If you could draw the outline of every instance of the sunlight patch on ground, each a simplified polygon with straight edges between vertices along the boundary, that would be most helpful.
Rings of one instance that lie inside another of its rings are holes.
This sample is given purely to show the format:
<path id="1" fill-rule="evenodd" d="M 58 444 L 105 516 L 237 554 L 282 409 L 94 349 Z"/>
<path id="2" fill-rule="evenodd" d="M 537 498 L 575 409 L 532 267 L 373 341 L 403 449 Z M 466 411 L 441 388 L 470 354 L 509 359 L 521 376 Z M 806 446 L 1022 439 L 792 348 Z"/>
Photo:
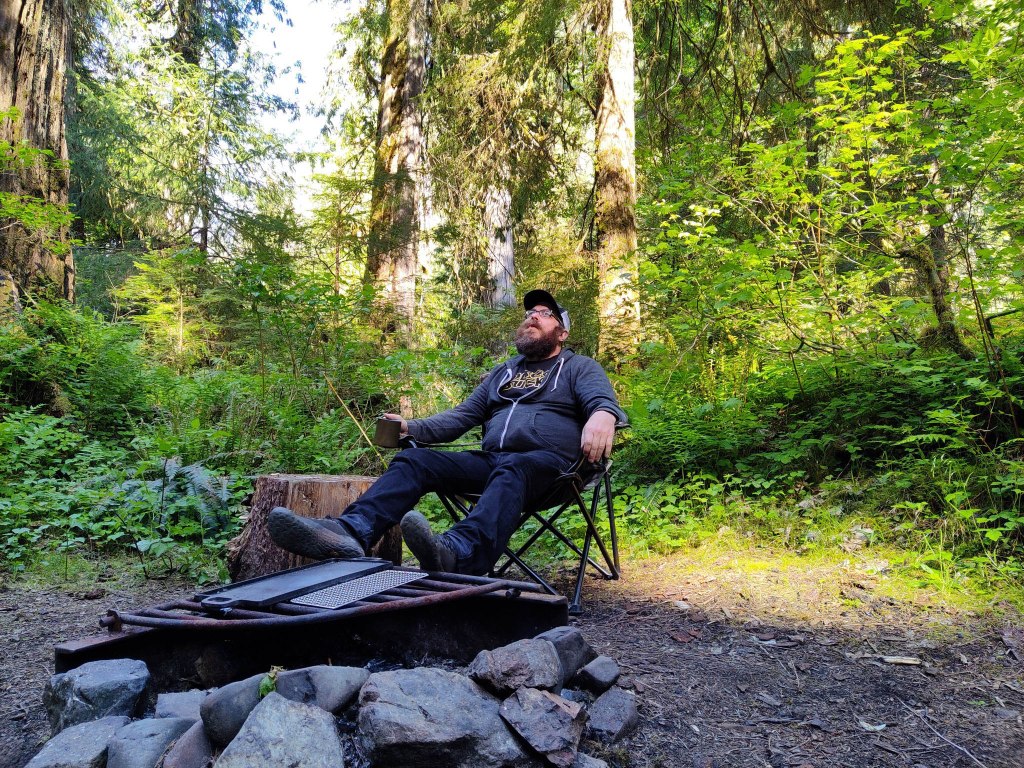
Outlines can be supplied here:
<path id="1" fill-rule="evenodd" d="M 801 554 L 788 550 L 764 548 L 734 541 L 716 541 L 670 555 L 623 558 L 623 580 L 616 582 L 588 581 L 588 590 L 596 599 L 605 590 L 632 595 L 635 599 L 671 603 L 684 612 L 705 614 L 709 619 L 741 624 L 808 628 L 917 630 L 933 635 L 955 634 L 971 628 L 1020 620 L 1020 608 L 1024 603 L 1019 585 L 994 590 L 966 579 L 922 583 L 921 572 L 904 566 L 906 553 L 872 548 L 856 552 L 823 551 Z"/>

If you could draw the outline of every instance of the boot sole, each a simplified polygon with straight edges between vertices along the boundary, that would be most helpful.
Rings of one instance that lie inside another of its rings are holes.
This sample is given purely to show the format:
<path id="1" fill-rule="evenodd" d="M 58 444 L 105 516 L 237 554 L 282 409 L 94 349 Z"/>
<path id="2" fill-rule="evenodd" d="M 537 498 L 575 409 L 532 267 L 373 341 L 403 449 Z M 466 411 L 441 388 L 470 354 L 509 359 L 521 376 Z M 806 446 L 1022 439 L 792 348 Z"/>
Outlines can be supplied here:
<path id="1" fill-rule="evenodd" d="M 268 517 L 268 529 L 272 541 L 285 550 L 306 557 L 317 559 L 341 558 L 348 559 L 362 557 L 366 554 L 354 539 L 331 532 L 311 519 L 303 518 L 283 508 L 274 508 Z"/>

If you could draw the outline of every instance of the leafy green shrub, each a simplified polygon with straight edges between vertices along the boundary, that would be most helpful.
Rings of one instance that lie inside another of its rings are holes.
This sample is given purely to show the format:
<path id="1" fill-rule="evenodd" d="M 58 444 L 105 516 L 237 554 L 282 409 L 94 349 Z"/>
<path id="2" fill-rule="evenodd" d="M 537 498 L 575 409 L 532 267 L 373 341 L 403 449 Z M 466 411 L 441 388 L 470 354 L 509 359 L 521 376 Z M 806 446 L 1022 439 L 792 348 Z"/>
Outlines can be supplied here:
<path id="1" fill-rule="evenodd" d="M 147 415 L 147 372 L 138 348 L 137 331 L 130 325 L 106 322 L 94 313 L 76 310 L 68 304 L 40 302 L 0 328 L 0 407 L 39 406 L 54 414 L 72 418 L 91 434 L 116 434 L 130 431 L 134 421 Z"/>
<path id="2" fill-rule="evenodd" d="M 950 548 L 958 558 L 988 555 L 1009 558 L 1022 541 L 1024 487 L 1019 426 L 1024 379 L 1019 373 L 1019 346 L 1005 343 L 1002 376 L 995 375 L 984 360 L 966 361 L 950 354 L 927 354 L 897 347 L 893 356 L 810 360 L 799 366 L 777 365 L 750 371 L 743 381 L 729 375 L 728 363 L 718 359 L 714 376 L 686 381 L 697 366 L 652 367 L 655 375 L 627 384 L 635 393 L 630 408 L 632 426 L 625 445 L 616 453 L 618 482 L 627 486 L 623 515 L 632 516 L 651 544 L 677 544 L 695 526 L 734 521 L 773 536 L 784 530 L 788 541 L 799 540 L 800 533 L 886 516 L 878 525 L 908 546 Z M 819 519 L 807 509 L 794 518 L 790 511 L 801 496 L 822 484 L 826 497 L 842 484 L 833 479 L 844 478 L 843 485 L 869 478 L 864 494 L 827 507 L 841 510 L 836 520 Z M 716 482 L 726 489 L 718 494 L 744 503 L 726 503 L 729 514 L 718 517 L 718 506 L 699 503 Z M 694 497 L 680 504 L 680 495 L 665 488 L 682 488 Z"/>

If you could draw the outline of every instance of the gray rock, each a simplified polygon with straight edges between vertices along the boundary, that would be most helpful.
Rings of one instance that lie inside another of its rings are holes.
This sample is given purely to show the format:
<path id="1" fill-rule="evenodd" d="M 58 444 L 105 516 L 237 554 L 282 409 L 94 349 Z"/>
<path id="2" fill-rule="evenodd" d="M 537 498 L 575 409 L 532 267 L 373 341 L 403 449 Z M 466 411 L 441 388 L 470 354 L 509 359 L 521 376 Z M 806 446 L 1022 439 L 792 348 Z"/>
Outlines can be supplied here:
<path id="1" fill-rule="evenodd" d="M 260 674 L 224 686 L 210 693 L 201 703 L 200 712 L 207 736 L 214 745 L 221 747 L 226 746 L 239 732 L 246 719 L 259 702 L 259 686 L 265 675 Z"/>
<path id="2" fill-rule="evenodd" d="M 548 640 L 554 645 L 562 665 L 562 684 L 571 679 L 581 667 L 594 659 L 597 655 L 577 628 L 568 626 L 554 628 L 538 635 L 536 639 Z"/>
<path id="3" fill-rule="evenodd" d="M 239 733 L 229 744 L 215 764 L 219 768 L 293 768 L 298 765 L 304 768 L 344 768 L 343 749 L 333 716 L 320 708 L 293 701 L 273 692 L 266 696 L 252 712 Z"/>
<path id="4" fill-rule="evenodd" d="M 200 719 L 200 705 L 209 693 L 203 690 L 194 689 L 185 692 L 165 693 L 158 694 L 155 709 L 155 717 L 160 718 L 173 717 L 190 719 L 194 722 Z"/>
<path id="5" fill-rule="evenodd" d="M 535 750 L 546 758 L 552 764 L 561 768 L 569 768 L 574 764 L 579 743 L 587 716 L 582 706 L 549 692 L 531 688 L 521 688 L 500 705 L 499 713 L 503 720 Z"/>
<path id="6" fill-rule="evenodd" d="M 440 669 L 421 668 L 371 674 L 360 692 L 357 739 L 372 765 L 405 766 L 444 766 L 448 768 L 522 768 L 539 765 L 539 761 L 523 751 L 514 735 L 507 729 L 499 716 L 499 701 L 466 677 Z"/>
<path id="7" fill-rule="evenodd" d="M 608 764 L 604 761 L 578 752 L 576 756 L 576 761 L 573 763 L 572 768 L 608 768 Z"/>
<path id="8" fill-rule="evenodd" d="M 307 704 L 314 704 L 327 711 L 337 713 L 354 701 L 360 689 L 370 675 L 366 669 L 353 667 L 338 667 L 322 665 L 280 673 L 276 678 L 276 691 L 285 698 Z"/>
<path id="9" fill-rule="evenodd" d="M 634 694 L 617 687 L 613 687 L 599 697 L 590 708 L 588 731 L 604 743 L 614 743 L 634 730 L 639 720 Z"/>
<path id="10" fill-rule="evenodd" d="M 108 742 L 117 730 L 129 722 L 129 718 L 122 716 L 111 716 L 68 727 L 47 742 L 40 751 L 27 764 L 26 768 L 103 768 L 106 762 Z"/>
<path id="11" fill-rule="evenodd" d="M 620 670 L 616 662 L 609 657 L 601 655 L 584 666 L 574 677 L 572 682 L 580 687 L 597 694 L 601 694 L 610 688 L 619 678 Z"/>
<path id="12" fill-rule="evenodd" d="M 67 672 L 52 676 L 44 692 L 44 705 L 47 711 L 53 735 L 70 726 L 110 716 L 131 716 L 136 713 L 143 692 L 148 684 L 150 677 L 148 669 L 143 662 L 131 659 L 120 659 L 89 662 Z"/>
<path id="13" fill-rule="evenodd" d="M 202 721 L 196 721 L 183 735 L 178 738 L 165 755 L 162 768 L 207 768 L 212 759 L 213 753 L 212 745 L 207 737 Z"/>
<path id="14" fill-rule="evenodd" d="M 477 655 L 467 670 L 469 676 L 486 688 L 503 697 L 522 687 L 557 690 L 562 686 L 562 666 L 554 645 L 550 641 L 541 639 L 525 639 L 490 651 L 484 650 Z"/>
<path id="15" fill-rule="evenodd" d="M 193 721 L 183 718 L 141 719 L 123 726 L 111 739 L 108 746 L 107 768 L 154 768 L 170 745 L 193 725 Z"/>

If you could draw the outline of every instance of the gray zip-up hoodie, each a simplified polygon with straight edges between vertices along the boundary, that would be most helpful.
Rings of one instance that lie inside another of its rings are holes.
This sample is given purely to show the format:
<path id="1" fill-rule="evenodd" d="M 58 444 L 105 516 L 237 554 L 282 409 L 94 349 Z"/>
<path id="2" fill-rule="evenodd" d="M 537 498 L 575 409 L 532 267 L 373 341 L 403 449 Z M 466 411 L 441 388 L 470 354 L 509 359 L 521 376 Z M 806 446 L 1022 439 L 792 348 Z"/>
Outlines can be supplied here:
<path id="1" fill-rule="evenodd" d="M 563 349 L 542 388 L 517 400 L 502 395 L 499 390 L 523 368 L 524 359 L 521 354 L 496 366 L 466 400 L 454 408 L 429 417 L 408 421 L 408 433 L 416 440 L 427 443 L 443 443 L 456 439 L 473 427 L 484 425 L 483 450 L 517 452 L 543 449 L 556 451 L 570 463 L 579 457 L 583 424 L 598 410 L 610 411 L 623 424 L 629 419 L 620 407 L 607 375 L 595 360 Z"/>

